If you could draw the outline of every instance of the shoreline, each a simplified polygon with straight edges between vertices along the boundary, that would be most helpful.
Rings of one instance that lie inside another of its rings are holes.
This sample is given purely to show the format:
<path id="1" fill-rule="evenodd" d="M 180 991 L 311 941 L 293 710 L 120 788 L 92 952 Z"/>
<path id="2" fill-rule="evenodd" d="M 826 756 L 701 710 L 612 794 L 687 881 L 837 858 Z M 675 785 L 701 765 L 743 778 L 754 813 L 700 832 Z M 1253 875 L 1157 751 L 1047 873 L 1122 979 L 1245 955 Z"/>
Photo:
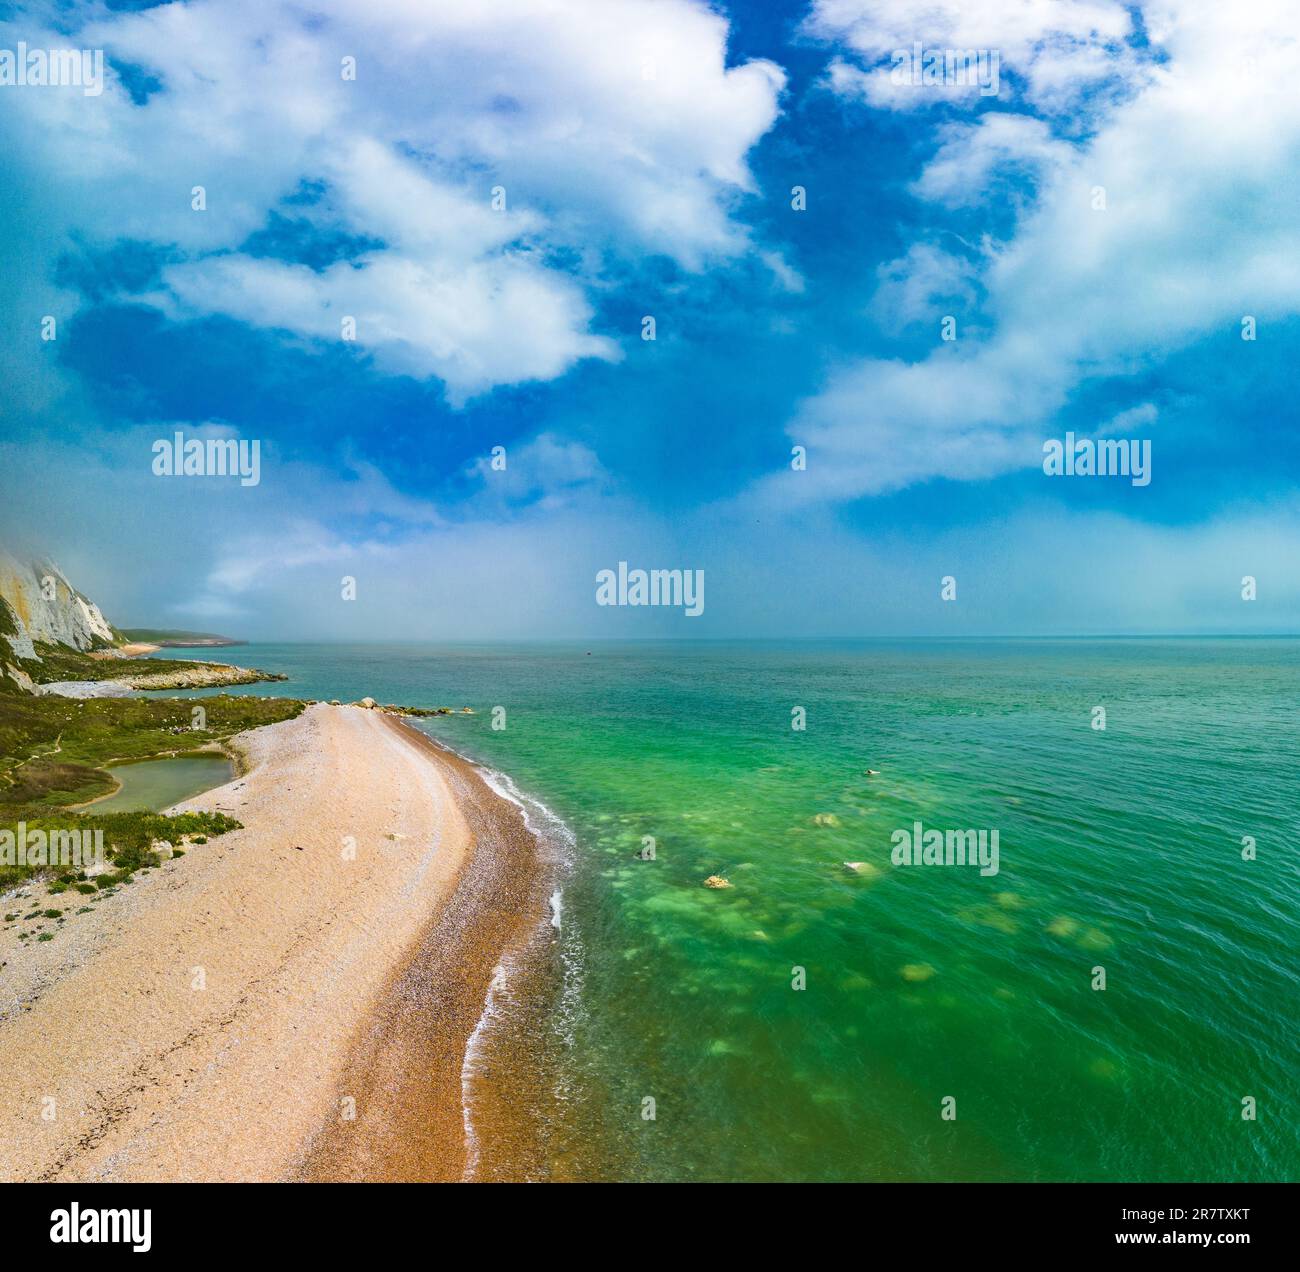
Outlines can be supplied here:
<path id="1" fill-rule="evenodd" d="M 504 960 L 521 958 L 529 940 L 545 926 L 547 879 L 536 841 L 517 806 L 492 791 L 475 765 L 397 718 L 383 714 L 377 718 L 443 768 L 455 802 L 470 827 L 473 848 L 444 907 L 391 974 L 373 1013 L 353 1032 L 339 1092 L 356 1092 L 356 1119 L 323 1126 L 299 1162 L 293 1178 L 304 1181 L 461 1182 L 483 1150 L 470 1144 L 475 1114 L 467 1105 L 466 1067 L 471 1045 L 482 1033 L 490 1011 L 490 999 Z M 523 1117 L 503 1127 L 493 1120 L 493 1134 L 508 1141 L 512 1156 L 536 1162 L 541 1151 Z M 533 1096 L 540 1095 L 538 1081 L 531 1082 Z"/>
<path id="2" fill-rule="evenodd" d="M 536 844 L 518 809 L 490 791 L 474 767 L 400 721 L 370 710 L 317 704 L 297 718 L 237 735 L 233 749 L 248 756 L 244 771 L 226 784 L 175 807 L 227 812 L 245 825 L 140 878 L 41 945 L 0 949 L 0 1064 L 12 1078 L 0 1119 L 0 1178 L 14 1180 L 225 1180 L 461 1178 L 468 1155 L 461 1080 L 466 1045 L 484 1016 L 488 987 L 500 958 L 535 928 L 545 879 Z"/>
<path id="3" fill-rule="evenodd" d="M 130 696 L 134 692 L 245 686 L 250 684 L 288 681 L 286 675 L 232 665 L 195 660 L 179 660 L 192 664 L 186 668 L 146 673 L 133 673 L 90 680 L 49 681 L 38 684 L 38 694 L 49 694 L 78 699 Z M 141 666 L 148 665 L 147 660 L 118 660 L 134 661 Z"/>

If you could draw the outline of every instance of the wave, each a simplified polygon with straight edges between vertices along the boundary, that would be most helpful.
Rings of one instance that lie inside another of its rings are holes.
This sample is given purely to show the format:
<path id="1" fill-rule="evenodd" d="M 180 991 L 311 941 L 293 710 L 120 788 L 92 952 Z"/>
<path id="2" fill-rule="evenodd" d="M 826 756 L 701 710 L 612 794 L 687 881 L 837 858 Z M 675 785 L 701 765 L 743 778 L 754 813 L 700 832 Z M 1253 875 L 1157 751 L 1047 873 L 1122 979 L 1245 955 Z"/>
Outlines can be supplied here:
<path id="1" fill-rule="evenodd" d="M 438 743 L 471 765 L 494 794 L 516 806 L 537 847 L 539 860 L 555 882 L 548 899 L 548 917 L 520 948 L 505 955 L 494 970 L 482 1012 L 467 1043 L 461 1071 L 462 1114 L 466 1146 L 465 1182 L 475 1180 L 481 1161 L 481 1145 L 475 1119 L 475 1085 L 497 1032 L 519 1022 L 514 1012 L 514 983 L 532 956 L 545 957 L 548 952 L 558 957 L 559 985 L 547 1030 L 563 1051 L 572 1048 L 581 1014 L 585 959 L 579 927 L 565 916 L 565 880 L 575 861 L 577 843 L 575 835 L 564 819 L 537 797 L 520 789 L 511 776 L 464 754 L 437 738 Z M 554 1077 L 553 1098 L 567 1103 L 575 1094 L 563 1065 Z"/>
<path id="2" fill-rule="evenodd" d="M 505 988 L 508 979 L 507 960 L 503 960 L 494 969 L 482 1013 L 467 1042 L 461 1073 L 462 1116 L 466 1147 L 466 1161 L 462 1179 L 467 1182 L 474 1180 L 480 1161 L 480 1145 L 472 1113 L 472 1083 L 477 1070 L 477 1063 L 485 1047 L 485 1036 L 493 1020 L 499 1017 L 498 1000 Z"/>

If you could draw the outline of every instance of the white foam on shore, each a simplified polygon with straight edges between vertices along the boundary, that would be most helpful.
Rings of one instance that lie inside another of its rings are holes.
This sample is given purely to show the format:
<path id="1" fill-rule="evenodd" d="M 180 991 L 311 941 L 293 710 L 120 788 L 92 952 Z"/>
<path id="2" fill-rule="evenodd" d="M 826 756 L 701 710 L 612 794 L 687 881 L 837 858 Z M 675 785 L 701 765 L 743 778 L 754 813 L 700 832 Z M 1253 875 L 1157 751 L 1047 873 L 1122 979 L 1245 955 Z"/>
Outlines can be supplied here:
<path id="1" fill-rule="evenodd" d="M 484 1047 L 483 1038 L 491 1021 L 498 1016 L 497 1001 L 506 984 L 508 974 L 504 960 L 494 968 L 482 1014 L 467 1042 L 461 1075 L 463 1125 L 466 1143 L 466 1162 L 462 1178 L 464 1182 L 472 1182 L 477 1171 L 480 1158 L 479 1143 L 472 1116 L 472 1080 L 477 1068 L 477 1061 Z"/>
<path id="2" fill-rule="evenodd" d="M 540 800 L 521 791 L 509 775 L 473 760 L 430 733 L 438 744 L 470 765 L 495 795 L 517 806 L 543 861 L 562 876 L 573 864 L 577 838 L 564 820 Z M 466 1182 L 474 1180 L 481 1158 L 480 1145 L 473 1118 L 473 1085 L 491 1028 L 507 1016 L 512 962 L 508 955 L 494 970 L 482 1012 L 467 1043 L 461 1071 L 462 1114 L 466 1145 L 466 1164 L 462 1179 Z M 578 949 L 579 939 L 575 931 L 565 929 L 561 952 L 563 971 L 559 1017 L 552 1025 L 563 1042 L 570 1044 L 581 983 L 582 960 Z M 550 896 L 550 927 L 560 933 L 563 904 L 563 886 L 557 886 Z"/>

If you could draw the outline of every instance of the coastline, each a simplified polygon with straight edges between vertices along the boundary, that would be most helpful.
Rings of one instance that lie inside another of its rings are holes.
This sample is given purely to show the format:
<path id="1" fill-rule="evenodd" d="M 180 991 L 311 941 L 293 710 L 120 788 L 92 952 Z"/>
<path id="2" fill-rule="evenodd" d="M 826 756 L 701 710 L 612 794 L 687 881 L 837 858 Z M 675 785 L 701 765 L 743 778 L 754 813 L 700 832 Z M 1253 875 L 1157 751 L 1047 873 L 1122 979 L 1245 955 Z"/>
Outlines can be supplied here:
<path id="1" fill-rule="evenodd" d="M 286 681 L 285 675 L 225 664 L 191 660 L 181 660 L 192 664 L 183 668 L 115 675 L 93 680 L 50 681 L 39 684 L 39 693 L 76 698 L 113 697 L 129 696 L 133 691 L 189 689 L 248 685 L 256 683 Z M 134 661 L 147 666 L 147 660 L 116 660 L 116 662 Z"/>
<path id="2" fill-rule="evenodd" d="M 495 1108 L 470 1111 L 466 1102 L 466 1058 L 487 1016 L 504 961 L 517 961 L 523 974 L 526 946 L 545 928 L 549 885 L 537 844 L 518 807 L 491 790 L 474 765 L 393 716 L 374 714 L 438 766 L 471 833 L 472 847 L 448 900 L 391 974 L 374 1008 L 353 1032 L 338 1092 L 355 1092 L 357 1118 L 324 1124 L 299 1162 L 294 1177 L 303 1181 L 450 1182 L 463 1180 L 483 1150 L 470 1144 L 475 1121 L 491 1120 L 493 1137 L 507 1144 L 512 1161 L 540 1170 L 542 1148 L 524 1117 L 498 1118 Z M 540 1096 L 539 1056 L 518 1056 L 511 1082 L 529 1087 L 527 1103 L 535 1108 Z"/>
<path id="3" fill-rule="evenodd" d="M 315 705 L 296 718 L 237 736 L 248 765 L 232 782 L 176 807 L 227 812 L 245 825 L 138 879 L 44 945 L 0 953 L 0 1063 L 12 1079 L 0 1119 L 0 1178 L 14 1180 L 219 1180 L 461 1178 L 467 1157 L 460 1070 L 500 956 L 534 927 L 544 886 L 535 845 L 517 808 L 490 791 L 473 767 L 399 721 L 372 710 Z"/>

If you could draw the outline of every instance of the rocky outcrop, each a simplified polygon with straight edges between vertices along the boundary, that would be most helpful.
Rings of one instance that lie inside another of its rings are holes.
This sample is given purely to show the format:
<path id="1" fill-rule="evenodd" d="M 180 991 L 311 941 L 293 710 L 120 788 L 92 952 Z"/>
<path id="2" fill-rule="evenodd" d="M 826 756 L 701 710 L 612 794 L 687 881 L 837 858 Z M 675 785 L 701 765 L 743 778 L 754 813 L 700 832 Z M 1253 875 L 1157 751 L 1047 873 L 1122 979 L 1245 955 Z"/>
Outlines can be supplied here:
<path id="1" fill-rule="evenodd" d="M 33 695 L 38 695 L 43 692 L 42 688 L 34 683 L 31 677 L 19 667 L 0 661 L 0 679 L 8 679 L 20 692 Z"/>
<path id="2" fill-rule="evenodd" d="M 195 663 L 187 668 L 119 675 L 97 681 L 65 681 L 45 683 L 38 691 L 73 698 L 119 697 L 128 695 L 134 690 L 161 690 L 205 688 L 288 680 L 284 675 L 223 664 Z"/>
<path id="3" fill-rule="evenodd" d="M 116 634 L 97 606 L 73 587 L 57 566 L 46 560 L 20 560 L 0 549 L 0 598 L 4 603 L 4 613 L 0 615 L 0 631 L 18 658 L 36 659 L 33 642 L 63 645 L 80 651 L 113 646 L 116 642 Z"/>

